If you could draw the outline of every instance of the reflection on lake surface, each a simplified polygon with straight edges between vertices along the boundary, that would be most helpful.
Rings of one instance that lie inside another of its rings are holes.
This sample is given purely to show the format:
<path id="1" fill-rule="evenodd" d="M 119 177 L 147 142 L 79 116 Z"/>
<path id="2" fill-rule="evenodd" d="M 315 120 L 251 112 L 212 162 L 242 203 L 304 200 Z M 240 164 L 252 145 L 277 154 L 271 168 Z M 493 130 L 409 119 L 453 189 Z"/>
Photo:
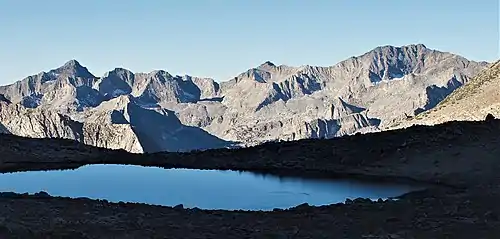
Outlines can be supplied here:
<path id="1" fill-rule="evenodd" d="M 275 208 L 289 208 L 304 203 L 312 205 L 322 205 L 343 202 L 348 198 L 353 199 L 358 197 L 376 199 L 398 196 L 418 188 L 410 185 L 400 184 L 374 183 L 341 179 L 322 179 L 279 177 L 246 172 L 207 170 L 179 169 L 166 169 L 151 167 L 116 165 L 88 165 L 75 170 L 25 172 L 0 174 L 0 191 L 10 191 L 20 193 L 45 191 L 54 196 L 83 197 L 113 201 L 135 202 L 171 206 L 182 204 L 186 207 L 196 207 L 204 209 L 253 210 L 271 210 Z"/>

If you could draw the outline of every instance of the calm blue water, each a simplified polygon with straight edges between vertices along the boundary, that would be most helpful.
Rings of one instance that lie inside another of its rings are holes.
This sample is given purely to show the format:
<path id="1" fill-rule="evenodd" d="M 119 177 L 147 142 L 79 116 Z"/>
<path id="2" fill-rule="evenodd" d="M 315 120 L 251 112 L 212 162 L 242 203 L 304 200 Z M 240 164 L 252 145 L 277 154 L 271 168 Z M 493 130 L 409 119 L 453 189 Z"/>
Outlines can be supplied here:
<path id="1" fill-rule="evenodd" d="M 253 210 L 271 210 L 275 208 L 289 208 L 304 203 L 312 205 L 322 205 L 343 202 L 348 198 L 354 199 L 359 197 L 375 199 L 398 196 L 418 188 L 413 186 L 401 184 L 385 184 L 364 182 L 348 180 L 331 180 L 291 178 L 283 178 L 267 175 L 260 175 L 247 172 L 207 170 L 177 169 L 166 169 L 150 167 L 115 165 L 89 165 L 75 170 L 53 171 L 40 171 L 0 174 L 0 191 L 9 191 L 21 193 L 33 193 L 41 191 L 45 191 L 54 196 L 83 197 L 113 201 L 135 202 L 171 206 L 182 204 L 186 207 L 196 207 L 204 209 Z"/>

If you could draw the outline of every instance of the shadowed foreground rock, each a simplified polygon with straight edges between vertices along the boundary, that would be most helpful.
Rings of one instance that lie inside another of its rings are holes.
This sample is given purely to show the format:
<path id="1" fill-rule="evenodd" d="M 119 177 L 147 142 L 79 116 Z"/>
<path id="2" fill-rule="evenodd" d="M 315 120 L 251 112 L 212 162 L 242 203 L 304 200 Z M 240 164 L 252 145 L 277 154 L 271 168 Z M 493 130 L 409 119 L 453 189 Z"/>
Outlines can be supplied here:
<path id="1" fill-rule="evenodd" d="M 18 195 L 2 196 L 0 200 L 0 235 L 23 238 L 243 238 L 247 237 L 258 238 L 447 238 L 496 238 L 500 233 L 500 207 L 496 202 L 497 194 L 479 195 L 465 193 L 461 194 L 452 192 L 424 192 L 397 201 L 377 203 L 355 200 L 347 205 L 342 204 L 320 207 L 301 206 L 290 210 L 270 212 L 247 212 L 213 211 L 174 208 L 121 203 L 117 204 L 104 201 L 80 199 L 48 198 L 44 196 L 22 196 Z"/>
<path id="2" fill-rule="evenodd" d="M 441 185 L 424 191 L 407 194 L 396 201 L 374 202 L 359 199 L 340 204 L 321 207 L 300 206 L 290 210 L 278 210 L 271 212 L 254 212 L 189 209 L 109 202 L 97 200 L 83 199 L 54 198 L 42 193 L 30 196 L 7 193 L 0 194 L 0 235 L 9 238 L 477 238 L 498 238 L 500 234 L 500 189 L 499 163 L 500 157 L 499 141 L 500 125 L 498 120 L 491 119 L 486 122 L 452 122 L 432 127 L 419 126 L 401 130 L 339 138 L 330 140 L 308 140 L 263 145 L 251 148 L 234 150 L 216 150 L 188 153 L 164 153 L 140 155 L 91 147 L 64 140 L 27 139 L 9 135 L 0 135 L 0 169 L 5 172 L 34 169 L 69 168 L 95 163 L 117 163 L 169 167 L 254 170 L 259 172 L 329 177 L 345 176 L 370 178 L 374 180 L 404 180 L 423 181 Z"/>

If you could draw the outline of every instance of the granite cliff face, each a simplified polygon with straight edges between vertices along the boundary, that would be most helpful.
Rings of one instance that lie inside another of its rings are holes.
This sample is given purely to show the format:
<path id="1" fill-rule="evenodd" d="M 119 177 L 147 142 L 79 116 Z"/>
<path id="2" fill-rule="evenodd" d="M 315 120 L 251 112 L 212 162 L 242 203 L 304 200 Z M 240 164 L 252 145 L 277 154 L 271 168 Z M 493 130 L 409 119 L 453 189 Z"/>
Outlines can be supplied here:
<path id="1" fill-rule="evenodd" d="M 70 117 L 54 111 L 50 111 L 39 109 L 32 109 L 24 107 L 19 104 L 12 104 L 8 102 L 0 100 L 0 132 L 13 134 L 26 137 L 41 138 L 65 138 L 78 140 L 82 140 L 82 124 L 71 119 Z"/>
<path id="2" fill-rule="evenodd" d="M 136 152 L 181 151 L 189 151 L 199 149 L 222 148 L 231 146 L 230 142 L 218 138 L 197 127 L 183 125 L 172 111 L 160 108 L 156 109 L 146 109 L 136 102 L 139 100 L 132 96 L 122 95 L 117 98 L 104 102 L 99 106 L 86 112 L 84 128 L 84 132 L 96 132 L 85 138 L 85 143 L 109 148 L 109 145 L 115 146 L 112 148 L 123 148 L 129 151 Z M 102 135 L 101 131 L 110 135 Z"/>
<path id="3" fill-rule="evenodd" d="M 335 137 L 349 134 L 376 131 L 401 120 L 432 108 L 454 90 L 461 86 L 486 67 L 487 63 L 474 62 L 453 54 L 436 51 L 419 44 L 400 47 L 387 46 L 379 47 L 361 56 L 351 58 L 329 67 L 305 66 L 296 67 L 276 65 L 268 61 L 225 82 L 219 83 L 212 79 L 187 76 L 174 76 L 162 70 L 145 73 L 135 73 L 118 67 L 101 77 L 96 77 L 74 59 L 57 69 L 31 76 L 10 85 L 0 87 L 0 94 L 4 96 L 0 116 L 3 131 L 30 137 L 58 137 L 75 139 L 88 144 L 110 148 L 122 148 L 130 152 L 184 151 L 199 149 L 253 145 L 269 141 Z"/>
<path id="4" fill-rule="evenodd" d="M 100 104 L 103 100 L 99 92 L 92 88 L 92 84 L 97 78 L 90 73 L 86 68 L 82 66 L 75 60 L 71 60 L 59 68 L 47 72 L 43 72 L 26 78 L 11 85 L 0 87 L 0 94 L 3 94 L 9 101 L 20 104 L 27 108 L 47 108 L 60 111 L 71 111 L 75 110 L 80 111 L 87 107 L 94 107 Z"/>
<path id="5" fill-rule="evenodd" d="M 241 74 L 230 81 L 221 84 L 222 105 L 226 107 L 223 114 L 213 123 L 206 127 L 209 132 L 214 132 L 221 137 L 251 143 L 281 139 L 286 140 L 293 140 L 305 138 L 329 138 L 358 132 L 375 131 L 390 123 L 429 109 L 433 107 L 448 94 L 463 84 L 485 67 L 486 63 L 471 62 L 460 56 L 431 50 L 422 45 L 411 45 L 403 47 L 379 47 L 361 56 L 351 58 L 330 67 L 303 66 L 299 67 L 277 66 L 269 62 Z"/>
<path id="6" fill-rule="evenodd" d="M 422 113 L 411 119 L 406 120 L 392 126 L 392 128 L 398 128 L 407 127 L 413 125 L 433 125 L 455 120 L 462 121 L 477 121 L 484 120 L 489 113 L 495 118 L 500 118 L 500 61 L 498 61 L 486 70 L 480 73 L 466 84 L 449 95 L 435 107 L 428 111 Z"/>

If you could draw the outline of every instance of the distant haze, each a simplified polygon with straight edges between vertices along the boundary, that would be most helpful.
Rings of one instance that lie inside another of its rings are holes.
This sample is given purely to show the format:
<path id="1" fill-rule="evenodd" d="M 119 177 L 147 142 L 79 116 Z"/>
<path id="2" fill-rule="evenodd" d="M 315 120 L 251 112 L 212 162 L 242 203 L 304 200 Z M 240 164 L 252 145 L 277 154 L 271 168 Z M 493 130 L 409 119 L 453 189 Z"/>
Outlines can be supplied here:
<path id="1" fill-rule="evenodd" d="M 186 74 L 203 77 L 211 77 L 218 81 L 225 81 L 268 60 L 278 64 L 298 66 L 306 64 L 328 66 L 355 55 L 360 55 L 380 45 L 402 45 L 422 43 L 428 47 L 459 54 L 471 60 L 492 62 L 498 59 L 499 11 L 498 0 L 467 1 L 463 0 L 439 0 L 403 1 L 399 0 L 357 1 L 348 0 L 278 1 L 255 0 L 249 1 L 215 0 L 210 1 L 190 0 L 152 0 L 148 1 L 116 0 L 103 1 L 99 0 L 77 1 L 56 0 L 44 1 L 17 0 L 0 2 L 0 84 L 7 84 L 42 71 L 56 67 L 71 59 L 77 59 L 91 70 L 94 75 L 101 76 L 107 71 L 116 67 L 123 67 L 136 72 L 149 72 L 156 69 L 164 69 L 174 74 Z"/>

